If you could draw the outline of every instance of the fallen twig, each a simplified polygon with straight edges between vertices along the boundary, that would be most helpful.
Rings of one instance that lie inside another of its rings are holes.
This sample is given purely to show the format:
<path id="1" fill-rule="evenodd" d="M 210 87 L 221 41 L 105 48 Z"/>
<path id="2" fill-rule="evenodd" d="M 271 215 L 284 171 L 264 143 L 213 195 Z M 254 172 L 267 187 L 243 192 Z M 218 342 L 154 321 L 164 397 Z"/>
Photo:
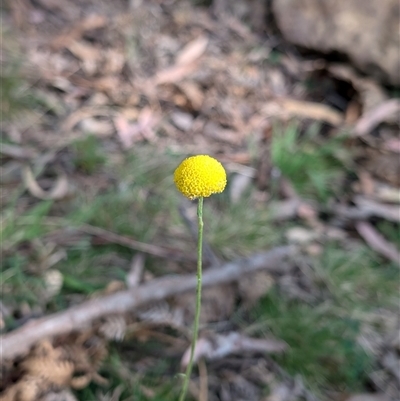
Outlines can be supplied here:
<path id="1" fill-rule="evenodd" d="M 329 213 L 343 219 L 352 221 L 357 220 L 366 220 L 372 217 L 377 217 L 394 222 L 400 222 L 400 210 L 398 205 L 393 205 L 385 203 L 381 203 L 362 196 L 356 196 L 352 199 L 356 206 L 350 206 L 337 203 L 331 205 L 326 208 L 321 208 L 319 211 L 316 206 L 297 198 L 295 198 L 284 201 L 272 203 L 270 207 L 271 213 L 271 217 L 273 221 L 285 221 L 298 217 L 307 218 L 305 217 L 314 218 L 320 211 Z"/>
<path id="2" fill-rule="evenodd" d="M 373 130 L 377 126 L 384 121 L 389 117 L 395 116 L 400 113 L 400 101 L 397 99 L 391 99 L 382 103 L 372 110 L 365 114 L 361 116 L 361 117 L 356 124 L 354 130 L 354 135 L 359 136 L 365 135 Z"/>
<path id="3" fill-rule="evenodd" d="M 201 337 L 195 347 L 194 357 L 194 361 L 197 362 L 203 358 L 207 360 L 214 360 L 221 359 L 231 354 L 242 354 L 247 352 L 264 353 L 281 353 L 287 350 L 287 344 L 283 341 L 272 338 L 265 338 L 261 339 L 249 337 L 236 332 L 231 332 L 227 334 L 218 334 L 214 333 L 205 337 Z M 185 352 L 181 361 L 181 366 L 186 367 L 189 362 L 190 354 L 190 346 Z"/>
<path id="4" fill-rule="evenodd" d="M 361 196 L 356 196 L 353 200 L 357 207 L 351 207 L 338 204 L 334 205 L 330 208 L 329 207 L 330 211 L 339 216 L 351 220 L 363 220 L 367 219 L 371 217 L 379 217 L 391 221 L 396 222 L 400 222 L 400 211 L 398 205 L 393 205 L 383 204 L 366 198 Z"/>
<path id="5" fill-rule="evenodd" d="M 386 240 L 370 223 L 366 222 L 356 222 L 356 228 L 361 237 L 365 240 L 368 245 L 377 252 L 384 256 L 388 259 L 400 265 L 400 253 L 395 246 Z"/>
<path id="6" fill-rule="evenodd" d="M 93 235 L 107 242 L 122 245 L 138 251 L 150 254 L 156 256 L 169 259 L 183 261 L 195 261 L 196 259 L 183 254 L 181 251 L 137 241 L 129 237 L 120 235 L 99 227 L 98 227 L 85 224 L 77 227 L 77 230 Z"/>
<path id="7" fill-rule="evenodd" d="M 155 280 L 133 289 L 120 292 L 100 298 L 90 300 L 64 311 L 32 321 L 17 329 L 0 337 L 1 351 L 0 357 L 4 359 L 10 359 L 26 353 L 33 344 L 42 339 L 78 330 L 89 324 L 94 320 L 106 315 L 131 311 L 138 307 L 150 302 L 160 300 L 195 289 L 197 281 L 195 275 L 185 275 L 177 277 L 163 277 Z M 228 263 L 220 267 L 209 269 L 203 273 L 203 283 L 204 287 L 235 281 L 245 274 L 263 269 L 273 272 L 281 272 L 286 258 L 294 253 L 296 248 L 291 246 L 282 246 L 263 253 L 258 254 L 251 257 Z"/>
<path id="8" fill-rule="evenodd" d="M 74 242 L 74 237 L 79 232 L 91 235 L 106 243 L 116 244 L 130 248 L 140 252 L 163 258 L 184 262 L 195 262 L 196 258 L 185 254 L 179 250 L 142 242 L 136 240 L 128 236 L 120 235 L 105 229 L 87 224 L 82 224 L 82 225 L 75 227 L 62 228 L 46 235 L 54 243 L 65 245 L 65 243 L 69 244 L 68 237 L 72 237 Z M 56 218 L 47 218 L 41 223 L 50 226 L 54 226 L 58 227 L 66 225 L 65 220 Z"/>

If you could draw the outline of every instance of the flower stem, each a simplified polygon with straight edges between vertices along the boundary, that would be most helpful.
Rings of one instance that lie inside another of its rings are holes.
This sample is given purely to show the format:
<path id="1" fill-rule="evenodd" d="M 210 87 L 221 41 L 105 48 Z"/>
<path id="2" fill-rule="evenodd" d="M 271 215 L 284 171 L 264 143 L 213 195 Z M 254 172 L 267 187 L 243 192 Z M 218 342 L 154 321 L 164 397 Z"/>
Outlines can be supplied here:
<path id="1" fill-rule="evenodd" d="M 201 306 L 201 297 L 202 275 L 202 253 L 203 231 L 203 220 L 202 216 L 203 212 L 203 197 L 199 197 L 198 200 L 197 217 L 198 215 L 198 247 L 197 270 L 197 277 L 196 300 L 196 305 L 195 318 L 193 330 L 193 337 L 191 347 L 190 359 L 188 364 L 186 370 L 183 386 L 180 396 L 179 401 L 184 401 L 187 393 L 188 387 L 193 365 L 193 360 L 196 343 L 197 343 L 199 326 Z"/>

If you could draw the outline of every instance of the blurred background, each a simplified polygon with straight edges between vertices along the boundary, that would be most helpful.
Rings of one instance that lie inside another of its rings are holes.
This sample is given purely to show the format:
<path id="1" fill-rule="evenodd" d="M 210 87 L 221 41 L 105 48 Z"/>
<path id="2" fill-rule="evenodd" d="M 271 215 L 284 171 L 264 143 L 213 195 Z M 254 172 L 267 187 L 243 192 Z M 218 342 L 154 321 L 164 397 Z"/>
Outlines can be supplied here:
<path id="1" fill-rule="evenodd" d="M 174 401 L 179 393 L 194 313 L 194 292 L 183 292 L 180 280 L 173 291 L 155 299 L 155 289 L 164 288 L 166 276 L 183 279 L 196 271 L 196 202 L 185 201 L 173 184 L 173 171 L 186 155 L 209 154 L 222 162 L 229 176 L 225 192 L 205 200 L 205 239 L 204 270 L 223 269 L 230 261 L 244 271 L 258 253 L 265 256 L 258 270 L 204 289 L 197 363 L 189 388 L 189 399 L 204 401 L 379 401 L 400 400 L 399 270 L 400 260 L 400 135 L 400 7 L 397 0 L 114 0 L 10 0 L 1 4 L 1 125 L 0 129 L 1 241 L 1 401 Z M 128 290 L 149 301 L 134 308 Z M 275 252 L 278 246 L 284 255 L 272 262 L 266 251 Z"/>

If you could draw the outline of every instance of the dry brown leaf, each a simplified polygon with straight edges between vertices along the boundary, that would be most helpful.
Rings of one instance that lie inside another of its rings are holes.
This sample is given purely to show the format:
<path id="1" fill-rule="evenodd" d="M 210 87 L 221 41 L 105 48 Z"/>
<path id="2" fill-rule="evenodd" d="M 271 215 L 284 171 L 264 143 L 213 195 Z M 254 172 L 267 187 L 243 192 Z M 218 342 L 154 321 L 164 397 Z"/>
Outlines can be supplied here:
<path id="1" fill-rule="evenodd" d="M 296 226 L 291 228 L 286 231 L 285 235 L 289 243 L 300 244 L 307 244 L 312 242 L 320 237 L 320 233 L 315 230 L 307 229 L 303 227 L 299 226 Z"/>
<path id="2" fill-rule="evenodd" d="M 74 371 L 83 368 L 79 366 L 68 357 L 72 356 L 59 347 L 55 349 L 48 340 L 43 340 L 37 344 L 31 351 L 16 367 L 20 372 L 19 379 L 9 387 L 0 397 L 0 401 L 38 401 L 40 395 L 44 395 L 49 394 L 49 391 L 58 394 L 57 391 L 72 384 Z M 85 351 L 81 348 L 81 357 Z M 39 399 L 44 401 L 46 398 Z M 94 376 L 89 374 L 88 377 Z"/>
<path id="3" fill-rule="evenodd" d="M 43 380 L 41 380 L 36 377 L 28 375 L 25 375 L 22 379 L 17 382 L 17 384 L 13 385 L 6 389 L 4 393 L 0 397 L 0 401 L 36 401 L 43 388 L 47 384 L 43 384 Z"/>
<path id="4" fill-rule="evenodd" d="M 196 69 L 198 60 L 204 54 L 209 40 L 205 37 L 201 36 L 200 37 L 187 44 L 180 52 L 177 56 L 175 64 L 165 70 L 158 72 L 152 80 L 155 85 L 170 83 L 176 83 L 182 80 Z"/>
<path id="5" fill-rule="evenodd" d="M 184 81 L 186 82 L 181 82 L 177 84 L 177 86 L 182 93 L 184 94 L 188 101 L 190 106 L 193 110 L 200 110 L 204 100 L 204 94 L 200 87 L 195 83 L 190 81 Z"/>
<path id="6" fill-rule="evenodd" d="M 187 44 L 178 54 L 176 58 L 176 65 L 186 65 L 194 62 L 200 58 L 204 53 L 209 42 L 208 38 L 204 36 L 200 36 Z"/>
<path id="7" fill-rule="evenodd" d="M 74 371 L 74 364 L 70 361 L 62 360 L 57 356 L 50 354 L 24 360 L 21 364 L 23 371 L 35 377 L 45 378 L 47 382 L 60 387 L 66 386 L 71 379 Z"/>
<path id="8" fill-rule="evenodd" d="M 143 138 L 150 142 L 154 142 L 156 135 L 153 129 L 158 122 L 159 118 L 150 107 L 144 107 L 140 112 L 138 118 L 138 122 Z"/>
<path id="9" fill-rule="evenodd" d="M 82 120 L 79 125 L 80 129 L 85 133 L 89 133 L 101 138 L 106 138 L 111 136 L 114 132 L 114 128 L 112 124 L 109 120 L 103 120 L 90 117 Z"/>
<path id="10" fill-rule="evenodd" d="M 127 83 L 123 81 L 120 76 L 109 75 L 109 76 L 100 77 L 100 78 L 87 81 L 89 86 L 95 90 L 100 92 L 104 92 L 108 96 L 115 102 L 125 93 L 123 89 L 127 87 Z M 124 103 L 125 106 L 125 102 Z"/>
<path id="11" fill-rule="evenodd" d="M 172 122 L 175 126 L 175 127 L 184 132 L 186 132 L 190 131 L 193 125 L 194 119 L 194 118 L 190 113 L 186 113 L 179 111 L 174 111 L 170 116 Z"/>
<path id="12" fill-rule="evenodd" d="M 125 56 L 123 52 L 115 49 L 106 49 L 103 53 L 103 58 L 105 62 L 104 66 L 102 68 L 102 74 L 106 75 L 119 74 L 122 70 L 125 64 Z"/>
<path id="13" fill-rule="evenodd" d="M 73 55 L 82 61 L 95 62 L 99 61 L 101 54 L 99 49 L 85 42 L 81 41 L 73 41 L 66 47 Z"/>
<path id="14" fill-rule="evenodd" d="M 70 29 L 59 36 L 52 40 L 51 45 L 54 50 L 57 50 L 67 46 L 72 42 L 78 39 L 82 36 L 84 32 L 92 30 L 101 28 L 106 26 L 108 21 L 106 17 L 102 16 L 103 15 L 92 14 L 80 21 L 74 26 Z"/>
<path id="15" fill-rule="evenodd" d="M 113 119 L 116 131 L 118 136 L 121 141 L 124 148 L 127 149 L 131 148 L 135 142 L 141 139 L 140 132 L 136 124 L 131 124 L 126 117 L 120 114 Z"/>
<path id="16" fill-rule="evenodd" d="M 234 145 L 238 145 L 242 140 L 241 135 L 237 132 L 231 129 L 226 129 L 215 123 L 209 120 L 205 125 L 203 129 L 203 134 L 208 137 L 216 140 Z"/>
<path id="17" fill-rule="evenodd" d="M 358 190 L 359 189 L 365 195 L 369 196 L 373 194 L 375 187 L 375 183 L 373 179 L 371 174 L 367 171 L 365 170 L 361 170 L 358 172 L 359 182 L 359 186 L 357 182 L 357 188 L 354 189 Z"/>
<path id="18" fill-rule="evenodd" d="M 40 187 L 35 178 L 30 167 L 26 166 L 23 170 L 23 174 L 24 180 L 25 185 L 28 190 L 33 196 L 43 200 L 59 200 L 64 198 L 70 193 L 68 181 L 66 175 L 60 175 L 52 189 L 45 191 Z"/>
<path id="19" fill-rule="evenodd" d="M 326 105 L 321 104 L 312 102 L 309 102 L 292 99 L 280 99 L 276 101 L 283 109 L 283 111 L 293 116 L 305 118 L 309 118 L 314 120 L 323 121 L 327 122 L 335 126 L 342 124 L 344 120 L 344 117 L 342 113 Z"/>
<path id="20" fill-rule="evenodd" d="M 195 62 L 194 63 L 181 65 L 179 64 L 175 65 L 156 74 L 156 76 L 154 79 L 154 84 L 159 85 L 169 83 L 177 83 L 185 78 L 194 71 L 196 70 L 197 66 Z"/>
<path id="21" fill-rule="evenodd" d="M 98 69 L 99 64 L 102 58 L 101 50 L 89 44 L 81 41 L 74 41 L 66 46 L 69 51 L 76 57 L 82 61 L 82 67 L 86 74 L 93 75 Z"/>
<path id="22" fill-rule="evenodd" d="M 362 110 L 362 106 L 358 100 L 354 99 L 349 102 L 349 103 L 346 109 L 345 114 L 345 122 L 347 126 L 351 126 L 356 123 L 359 118 L 360 118 Z"/>
<path id="23" fill-rule="evenodd" d="M 137 123 L 129 123 L 126 117 L 120 114 L 114 118 L 114 124 L 118 135 L 121 141 L 124 148 L 127 149 L 131 148 L 135 142 L 144 139 L 148 140 L 149 142 L 153 142 L 156 136 L 153 130 L 154 126 L 158 123 L 159 119 L 151 109 L 150 107 L 144 107 L 140 112 L 137 119 Z"/>
<path id="24" fill-rule="evenodd" d="M 61 131 L 66 132 L 72 131 L 79 123 L 83 121 L 88 119 L 92 119 L 96 117 L 108 117 L 113 116 L 114 112 L 111 108 L 103 107 L 97 107 L 83 107 L 76 110 L 69 115 L 62 124 Z"/>

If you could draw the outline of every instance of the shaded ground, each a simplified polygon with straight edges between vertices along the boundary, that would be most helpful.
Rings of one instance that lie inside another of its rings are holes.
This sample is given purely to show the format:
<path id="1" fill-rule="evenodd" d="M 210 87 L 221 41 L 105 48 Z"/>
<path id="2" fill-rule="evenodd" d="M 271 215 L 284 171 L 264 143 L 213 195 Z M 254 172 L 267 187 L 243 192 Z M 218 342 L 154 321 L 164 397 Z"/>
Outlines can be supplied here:
<path id="1" fill-rule="evenodd" d="M 194 205 L 184 202 L 172 183 L 172 172 L 186 154 L 211 153 L 223 163 L 230 175 L 226 192 L 206 200 L 205 208 L 206 269 L 285 244 L 294 244 L 297 250 L 276 270 L 263 269 L 230 283 L 204 289 L 201 343 L 203 356 L 189 388 L 194 400 L 345 400 L 357 393 L 372 393 L 379 399 L 396 399 L 399 389 L 398 365 L 399 259 L 399 180 L 398 101 L 394 92 L 354 72 L 350 66 L 330 63 L 320 58 L 303 58 L 271 32 L 260 37 L 251 30 L 251 12 L 218 17 L 206 7 L 183 1 L 141 3 L 73 1 L 13 1 L 3 12 L 1 169 L 2 233 L 2 331 L 9 337 L 34 319 L 151 282 L 161 276 L 195 272 Z M 128 313 L 109 314 L 52 339 L 40 341 L 29 354 L 3 360 L 2 400 L 175 400 L 180 387 L 181 358 L 189 344 L 194 305 L 193 293 L 164 298 Z"/>

